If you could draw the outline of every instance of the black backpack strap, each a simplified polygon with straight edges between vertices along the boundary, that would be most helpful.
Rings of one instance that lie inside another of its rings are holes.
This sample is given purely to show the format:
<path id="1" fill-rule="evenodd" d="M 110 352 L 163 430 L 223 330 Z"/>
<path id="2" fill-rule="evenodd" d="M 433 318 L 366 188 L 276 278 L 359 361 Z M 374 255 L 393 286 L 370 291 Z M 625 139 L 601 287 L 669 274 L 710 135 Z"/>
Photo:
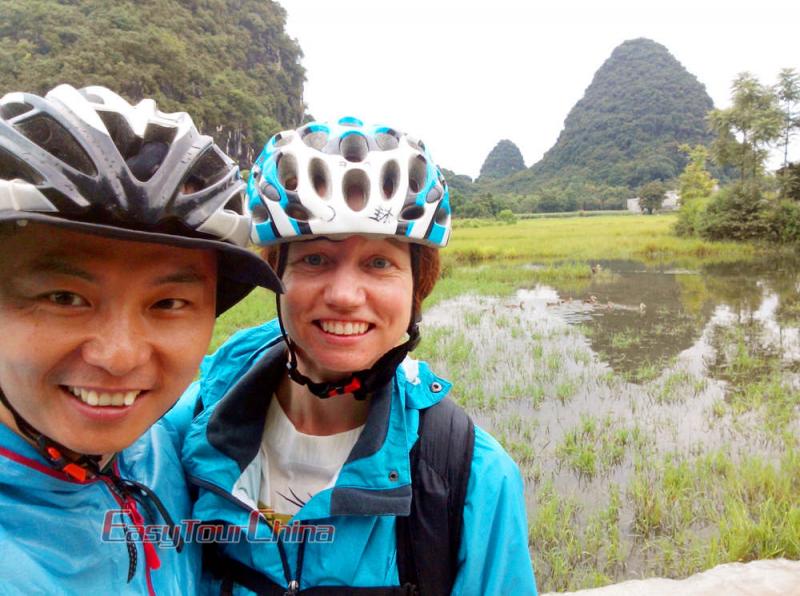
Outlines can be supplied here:
<path id="1" fill-rule="evenodd" d="M 450 594 L 458 571 L 458 553 L 461 542 L 464 506 L 474 449 L 474 424 L 468 415 L 448 397 L 429 408 L 420 411 L 419 439 L 410 452 L 413 498 L 409 517 L 397 517 L 397 558 L 400 583 L 416 585 L 422 596 L 446 596 Z"/>
<path id="2" fill-rule="evenodd" d="M 240 585 L 261 596 L 284 596 L 291 593 L 286 588 L 278 584 L 262 573 L 224 554 L 222 546 L 214 543 L 205 543 L 203 547 L 203 566 L 205 571 L 222 580 L 220 596 L 232 596 L 234 585 Z M 319 586 L 300 590 L 295 593 L 299 596 L 413 596 L 415 592 L 415 587 L 411 585 L 380 587 Z"/>

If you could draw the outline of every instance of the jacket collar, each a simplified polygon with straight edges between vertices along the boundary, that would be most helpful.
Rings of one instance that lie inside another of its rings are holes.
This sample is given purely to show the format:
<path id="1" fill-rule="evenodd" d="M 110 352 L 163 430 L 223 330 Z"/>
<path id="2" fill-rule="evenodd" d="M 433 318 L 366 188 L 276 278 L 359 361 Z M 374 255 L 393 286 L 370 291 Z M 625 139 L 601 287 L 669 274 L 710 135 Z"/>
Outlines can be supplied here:
<path id="1" fill-rule="evenodd" d="M 426 364 L 408 358 L 398 368 L 395 378 L 373 396 L 365 427 L 343 467 L 333 488 L 321 491 L 304 506 L 297 519 L 317 519 L 337 515 L 409 515 L 411 500 L 409 452 L 416 439 L 417 410 L 434 404 L 447 394 L 450 384 L 431 373 Z M 244 503 L 231 498 L 243 472 L 255 462 L 260 447 L 268 408 L 278 382 L 285 370 L 286 356 L 283 341 L 275 341 L 268 324 L 252 331 L 253 337 L 244 334 L 240 340 L 262 355 L 253 363 L 253 351 L 245 358 L 253 364 L 234 385 L 229 388 L 213 408 L 196 419 L 186 441 L 195 444 L 184 451 L 185 464 L 193 481 L 231 502 Z M 204 372 L 213 380 L 225 376 L 239 365 L 228 358 L 211 357 Z M 258 348 L 251 343 L 256 333 L 266 342 Z M 235 337 L 225 349 L 237 352 Z M 205 511 L 206 495 L 197 504 Z M 211 402 L 215 401 L 215 395 L 208 395 Z"/>
<path id="2" fill-rule="evenodd" d="M 326 517 L 330 515 L 409 515 L 411 496 L 407 437 L 403 404 L 397 390 L 397 381 L 393 380 L 371 397 L 369 414 L 363 430 L 346 461 L 334 487 L 320 493 L 304 507 L 303 517 Z M 271 347 L 227 393 L 208 416 L 205 437 L 211 449 L 199 449 L 190 454 L 189 468 L 194 481 L 207 487 L 215 486 L 230 492 L 259 453 L 268 409 L 278 382 L 285 370 L 286 357 L 285 348 L 282 342 Z M 219 463 L 202 459 L 217 458 L 222 454 L 235 463 L 236 471 L 229 469 L 220 475 Z"/>

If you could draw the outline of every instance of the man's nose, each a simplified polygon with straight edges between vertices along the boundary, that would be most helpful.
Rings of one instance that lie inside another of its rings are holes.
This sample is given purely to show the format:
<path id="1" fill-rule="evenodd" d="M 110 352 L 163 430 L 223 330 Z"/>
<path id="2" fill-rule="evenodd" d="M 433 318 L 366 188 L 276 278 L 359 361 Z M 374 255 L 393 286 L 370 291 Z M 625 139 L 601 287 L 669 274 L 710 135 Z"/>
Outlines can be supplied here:
<path id="1" fill-rule="evenodd" d="M 90 339 L 85 342 L 82 349 L 82 354 L 84 361 L 93 366 L 103 369 L 113 376 L 123 376 L 144 365 L 152 355 L 152 347 L 148 341 L 142 325 L 137 322 L 135 315 L 119 312 L 102 318 L 98 323 L 97 328 Z"/>

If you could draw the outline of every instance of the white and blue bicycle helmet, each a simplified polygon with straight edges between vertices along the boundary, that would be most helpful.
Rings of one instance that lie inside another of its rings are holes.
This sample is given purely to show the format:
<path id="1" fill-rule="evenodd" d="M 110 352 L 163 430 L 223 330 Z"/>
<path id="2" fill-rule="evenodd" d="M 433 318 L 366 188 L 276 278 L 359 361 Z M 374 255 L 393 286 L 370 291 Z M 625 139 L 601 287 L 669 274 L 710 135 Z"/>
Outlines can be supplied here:
<path id="1" fill-rule="evenodd" d="M 438 248 L 447 245 L 451 228 L 451 213 L 447 183 L 423 143 L 390 127 L 364 124 L 356 118 L 346 117 L 335 123 L 312 122 L 294 130 L 280 132 L 271 138 L 256 161 L 249 179 L 247 192 L 254 221 L 253 242 L 260 245 L 269 245 L 292 240 L 324 236 L 334 238 L 357 234 L 369 236 L 393 237 Z"/>
<path id="2" fill-rule="evenodd" d="M 254 221 L 252 242 L 262 246 L 281 245 L 291 241 L 324 238 L 334 240 L 354 235 L 400 239 L 411 243 L 411 265 L 416 285 L 419 245 L 439 249 L 447 244 L 451 230 L 451 211 L 447 184 L 424 144 L 416 139 L 387 126 L 367 125 L 354 117 L 346 117 L 333 124 L 313 122 L 296 129 L 278 133 L 269 140 L 251 170 L 247 191 Z M 380 357 L 370 369 L 357 371 L 338 381 L 327 383 L 315 382 L 298 371 L 296 349 L 283 326 L 279 298 L 275 296 L 278 318 L 289 353 L 288 373 L 294 382 L 307 386 L 311 392 L 322 399 L 350 392 L 356 399 L 364 399 L 391 379 L 397 366 L 419 342 L 419 312 L 413 311 L 409 323 L 407 340 Z M 287 251 L 282 245 L 276 272 L 282 274 Z"/>

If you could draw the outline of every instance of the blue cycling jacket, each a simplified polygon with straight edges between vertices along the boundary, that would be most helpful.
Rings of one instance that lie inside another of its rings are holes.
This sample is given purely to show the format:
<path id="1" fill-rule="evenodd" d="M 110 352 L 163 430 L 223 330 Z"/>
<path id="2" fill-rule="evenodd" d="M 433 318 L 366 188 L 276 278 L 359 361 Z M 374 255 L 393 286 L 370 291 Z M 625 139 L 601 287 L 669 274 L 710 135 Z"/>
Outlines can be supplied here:
<path id="1" fill-rule="evenodd" d="M 183 595 L 197 593 L 200 571 L 200 550 L 196 544 L 187 544 L 181 553 L 176 552 L 159 516 L 152 517 L 143 507 L 124 503 L 104 479 L 79 482 L 49 466 L 32 445 L 0 423 L 0 594 L 25 594 L 106 595 L 134 594 Z M 177 449 L 177 434 L 170 424 L 162 421 L 150 429 L 130 447 L 119 454 L 113 464 L 120 477 L 141 482 L 156 493 L 176 523 L 190 515 L 190 503 Z M 132 557 L 136 560 L 134 575 L 128 580 Z M 126 527 L 132 540 L 130 553 L 125 537 Z M 144 537 L 152 539 L 147 548 L 151 553 L 145 553 Z M 137 530 L 134 521 L 143 522 Z M 136 513 L 123 513 L 130 508 Z"/>
<path id="2" fill-rule="evenodd" d="M 396 517 L 409 515 L 411 498 L 409 451 L 417 439 L 419 411 L 438 402 L 448 393 L 451 384 L 433 374 L 426 364 L 409 359 L 399 366 L 391 389 L 374 395 L 366 425 L 333 486 L 314 495 L 282 529 L 288 570 L 284 568 L 276 541 L 281 531 L 270 528 L 256 510 L 261 477 L 259 452 L 268 405 L 275 386 L 285 370 L 285 355 L 276 320 L 236 334 L 201 366 L 201 380 L 194 384 L 180 402 L 191 409 L 199 398 L 204 409 L 193 420 L 184 441 L 183 459 L 189 480 L 200 490 L 194 508 L 194 518 L 221 523 L 225 554 L 261 572 L 282 586 L 301 575 L 300 589 L 318 586 L 378 587 L 399 585 L 395 533 Z M 522 480 L 517 466 L 490 435 L 476 427 L 474 454 L 464 511 L 463 536 L 459 554 L 460 568 L 452 594 L 458 595 L 537 594 L 527 540 L 527 524 Z M 305 541 L 302 568 L 298 569 L 299 542 Z"/>

